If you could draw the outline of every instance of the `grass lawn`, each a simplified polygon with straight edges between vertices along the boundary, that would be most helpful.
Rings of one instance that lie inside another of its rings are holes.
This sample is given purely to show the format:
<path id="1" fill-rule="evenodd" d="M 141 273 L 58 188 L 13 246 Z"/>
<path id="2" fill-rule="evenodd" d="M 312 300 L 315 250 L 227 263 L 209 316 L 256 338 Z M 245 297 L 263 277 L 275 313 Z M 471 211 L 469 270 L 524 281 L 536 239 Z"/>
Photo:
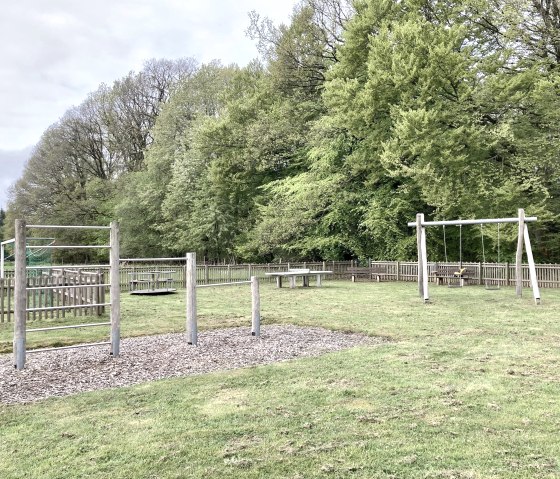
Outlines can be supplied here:
<path id="1" fill-rule="evenodd" d="M 276 289 L 271 285 L 261 285 L 263 329 L 272 322 L 312 325 L 391 338 L 384 346 L 362 347 L 312 358 L 221 373 L 154 382 L 127 388 L 96 392 L 20 406 L 0 406 L 0 478 L 30 478 L 314 478 L 560 478 L 560 325 L 560 290 L 542 290 L 543 304 L 535 307 L 529 289 L 520 300 L 511 288 L 491 292 L 475 286 L 458 289 L 431 287 L 432 304 L 422 305 L 414 283 L 369 283 L 325 282 L 323 288 Z M 154 298 L 124 295 L 122 303 L 124 336 L 184 330 L 184 294 Z M 198 289 L 200 329 L 250 323 L 250 288 Z M 35 347 L 103 339 L 101 330 L 96 329 L 27 337 Z M 5 351 L 11 348 L 11 326 L 0 325 L 0 345 Z"/>

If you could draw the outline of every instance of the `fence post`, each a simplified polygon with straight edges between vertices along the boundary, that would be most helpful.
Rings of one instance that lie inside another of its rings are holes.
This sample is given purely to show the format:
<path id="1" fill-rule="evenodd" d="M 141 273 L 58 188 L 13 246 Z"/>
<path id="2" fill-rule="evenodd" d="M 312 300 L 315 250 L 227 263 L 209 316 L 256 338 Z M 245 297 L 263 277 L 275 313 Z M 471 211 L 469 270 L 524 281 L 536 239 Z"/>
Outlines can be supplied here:
<path id="1" fill-rule="evenodd" d="M 397 261 L 396 264 L 396 281 L 399 282 L 401 278 L 400 271 L 400 261 Z"/>
<path id="2" fill-rule="evenodd" d="M 484 275 L 483 274 L 483 263 L 481 262 L 480 261 L 478 265 L 479 269 L 478 280 L 478 284 L 481 285 L 483 284 Z"/>
<path id="3" fill-rule="evenodd" d="M 120 240 L 119 223 L 113 220 L 110 225 L 110 298 L 111 304 L 110 308 L 111 336 L 111 355 L 116 356 L 120 355 L 120 275 L 119 270 L 120 264 Z"/>
<path id="4" fill-rule="evenodd" d="M 14 365 L 19 370 L 24 369 L 26 358 L 26 261 L 26 222 L 23 220 L 15 220 L 15 272 L 14 295 L 14 316 L 15 320 L 14 331 L 14 341 L 13 345 L 14 351 Z"/>
<path id="5" fill-rule="evenodd" d="M 509 286 L 510 284 L 510 263 L 508 262 L 506 262 L 506 267 L 505 278 L 506 286 Z"/>
<path id="6" fill-rule="evenodd" d="M 252 336 L 260 336 L 260 299 L 259 282 L 257 276 L 252 276 L 251 279 L 252 308 Z"/>
<path id="7" fill-rule="evenodd" d="M 197 322 L 196 299 L 196 253 L 187 253 L 186 258 L 186 325 L 188 344 L 196 346 L 197 344 Z"/>

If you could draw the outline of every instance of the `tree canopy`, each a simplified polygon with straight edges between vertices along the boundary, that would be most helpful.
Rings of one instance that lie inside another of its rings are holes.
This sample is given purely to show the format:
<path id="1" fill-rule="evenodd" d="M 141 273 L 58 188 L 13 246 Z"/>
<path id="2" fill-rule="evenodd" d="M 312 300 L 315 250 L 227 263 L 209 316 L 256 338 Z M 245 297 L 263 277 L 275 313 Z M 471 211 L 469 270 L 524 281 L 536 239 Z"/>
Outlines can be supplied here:
<path id="1" fill-rule="evenodd" d="M 560 4 L 552 0 L 467 0 L 459 4 L 443 0 L 301 0 L 287 25 L 276 26 L 253 11 L 248 31 L 259 47 L 261 58 L 244 67 L 213 62 L 200 66 L 193 60 L 150 60 L 142 71 L 102 86 L 48 129 L 32 153 L 22 177 L 13 187 L 6 220 L 7 230 L 16 216 L 43 223 L 102 223 L 117 217 L 122 223 L 124 255 L 131 256 L 158 256 L 195 251 L 209 260 L 341 259 L 346 258 L 407 259 L 415 257 L 415 237 L 407 225 L 419 211 L 434 219 L 515 216 L 519 207 L 540 218 L 535 231 L 535 257 L 541 261 L 559 261 L 560 155 Z M 464 231 L 464 259 L 481 260 L 480 230 L 473 228 Z M 502 258 L 514 253 L 514 229 L 502 229 Z M 433 231 L 428 239 L 434 252 L 443 255 L 443 231 Z M 495 259 L 497 231 L 488 229 L 486 258 Z M 457 232 L 448 231 L 448 239 L 456 239 Z"/>

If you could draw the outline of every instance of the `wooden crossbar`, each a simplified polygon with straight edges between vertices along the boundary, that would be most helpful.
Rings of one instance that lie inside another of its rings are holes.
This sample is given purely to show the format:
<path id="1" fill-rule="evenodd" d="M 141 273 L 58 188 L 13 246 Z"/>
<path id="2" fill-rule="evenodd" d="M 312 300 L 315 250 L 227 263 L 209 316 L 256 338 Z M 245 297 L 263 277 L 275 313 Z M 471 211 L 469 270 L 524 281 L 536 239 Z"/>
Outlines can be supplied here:
<path id="1" fill-rule="evenodd" d="M 89 327 L 103 326 L 110 325 L 110 322 L 101 322 L 99 323 L 88 323 L 84 324 L 72 325 L 52 327 L 41 328 L 27 329 L 26 332 L 37 332 L 57 330 L 70 329 Z"/>
<path id="2" fill-rule="evenodd" d="M 101 342 L 91 343 L 76 345 L 58 347 L 48 348 L 42 348 L 38 349 L 26 350 L 26 353 L 36 353 L 54 351 L 58 350 L 71 349 L 90 347 L 102 345 L 107 345 L 111 344 L 111 341 Z"/>

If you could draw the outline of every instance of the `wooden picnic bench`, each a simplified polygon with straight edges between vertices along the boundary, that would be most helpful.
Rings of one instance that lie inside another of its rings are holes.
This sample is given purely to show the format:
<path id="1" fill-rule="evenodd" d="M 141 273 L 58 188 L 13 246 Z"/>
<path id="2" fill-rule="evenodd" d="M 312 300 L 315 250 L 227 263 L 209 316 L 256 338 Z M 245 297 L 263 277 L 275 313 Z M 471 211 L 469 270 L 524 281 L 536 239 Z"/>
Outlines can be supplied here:
<path id="1" fill-rule="evenodd" d="M 177 292 L 173 285 L 174 280 L 171 274 L 176 272 L 168 269 L 164 271 L 136 272 L 129 273 L 129 286 L 131 294 L 163 294 Z"/>
<path id="2" fill-rule="evenodd" d="M 387 265 L 382 265 L 374 264 L 367 267 L 351 267 L 346 270 L 351 276 L 352 282 L 356 282 L 357 279 L 361 277 L 370 280 L 374 280 L 379 282 L 387 278 Z"/>
<path id="3" fill-rule="evenodd" d="M 312 271 L 306 268 L 299 269 L 290 269 L 284 272 L 264 273 L 268 276 L 276 277 L 277 288 L 282 288 L 282 279 L 286 277 L 289 279 L 290 284 L 290 288 L 296 288 L 296 279 L 298 276 L 302 277 L 303 287 L 309 287 L 309 276 L 316 276 L 316 286 L 321 288 L 322 280 L 322 276 L 329 274 L 333 274 L 333 271 Z"/>

